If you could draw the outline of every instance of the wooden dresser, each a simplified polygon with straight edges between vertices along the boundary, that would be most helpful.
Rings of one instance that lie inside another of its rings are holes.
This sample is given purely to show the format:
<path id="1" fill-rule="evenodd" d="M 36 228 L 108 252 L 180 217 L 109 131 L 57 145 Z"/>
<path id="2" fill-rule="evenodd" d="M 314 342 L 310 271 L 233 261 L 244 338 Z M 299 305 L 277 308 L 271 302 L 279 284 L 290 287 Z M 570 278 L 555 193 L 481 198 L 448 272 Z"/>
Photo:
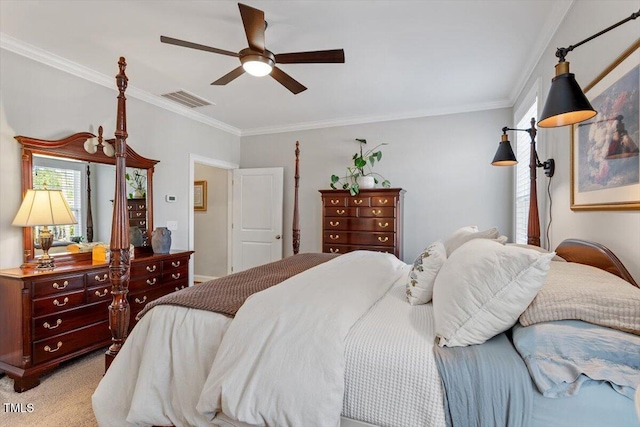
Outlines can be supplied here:
<path id="1" fill-rule="evenodd" d="M 357 196 L 351 196 L 348 190 L 320 190 L 323 206 L 323 252 L 334 253 L 344 253 L 357 250 L 368 250 L 392 253 L 401 259 L 402 255 L 402 233 L 403 201 L 405 190 L 394 188 L 389 189 L 377 189 L 361 190 Z"/>
<path id="2" fill-rule="evenodd" d="M 150 244 L 147 231 L 147 207 L 146 198 L 132 198 L 127 200 L 127 206 L 129 214 L 129 223 L 130 227 L 138 227 L 141 231 L 143 238 L 142 246 L 149 246 Z"/>
<path id="3" fill-rule="evenodd" d="M 57 266 L 53 271 L 36 272 L 31 268 L 17 268 L 0 271 L 0 372 L 5 371 L 14 381 L 15 392 L 22 392 L 39 385 L 39 376 L 55 367 L 61 362 L 111 344 L 108 317 L 108 307 L 112 300 L 107 263 L 95 263 L 91 261 L 81 261 Z M 182 251 L 168 254 L 154 254 L 136 257 L 131 262 L 130 279 L 128 299 L 131 311 L 130 330 L 136 323 L 136 316 L 148 302 L 175 291 L 188 286 L 188 262 L 192 251 Z"/>

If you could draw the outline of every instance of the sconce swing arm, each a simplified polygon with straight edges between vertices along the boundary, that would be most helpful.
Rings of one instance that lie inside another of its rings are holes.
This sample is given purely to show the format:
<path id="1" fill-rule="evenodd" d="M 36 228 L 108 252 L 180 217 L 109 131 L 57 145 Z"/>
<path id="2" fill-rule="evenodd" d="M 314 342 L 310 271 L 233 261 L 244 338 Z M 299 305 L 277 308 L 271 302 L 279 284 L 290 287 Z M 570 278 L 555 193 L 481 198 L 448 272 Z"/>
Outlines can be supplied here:
<path id="1" fill-rule="evenodd" d="M 546 177 L 553 177 L 555 170 L 555 161 L 551 158 L 544 162 L 540 161 L 536 148 L 536 140 L 537 130 L 535 126 L 535 119 L 531 118 L 531 127 L 527 129 L 521 129 L 505 127 L 502 128 L 503 134 L 506 135 L 507 131 L 518 131 L 527 132 L 531 138 L 531 142 L 532 152 L 534 156 L 530 165 L 532 169 L 533 178 L 535 179 L 535 170 L 534 165 L 538 168 L 542 167 L 544 169 Z"/>

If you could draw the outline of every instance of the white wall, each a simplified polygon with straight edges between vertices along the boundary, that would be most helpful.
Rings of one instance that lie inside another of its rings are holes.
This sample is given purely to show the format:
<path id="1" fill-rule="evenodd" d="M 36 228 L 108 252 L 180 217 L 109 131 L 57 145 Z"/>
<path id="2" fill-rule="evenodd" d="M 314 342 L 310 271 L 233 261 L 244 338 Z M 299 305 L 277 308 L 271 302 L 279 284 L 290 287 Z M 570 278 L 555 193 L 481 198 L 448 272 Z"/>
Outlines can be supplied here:
<path id="1" fill-rule="evenodd" d="M 242 137 L 241 167 L 284 167 L 285 197 L 284 237 L 285 255 L 292 254 L 292 221 L 294 178 L 294 152 L 296 139 L 300 141 L 300 206 L 301 252 L 321 251 L 321 204 L 319 190 L 329 188 L 331 174 L 343 174 L 358 146 L 354 138 L 366 138 L 369 144 L 388 142 L 383 148 L 383 159 L 374 169 L 391 181 L 392 186 L 406 189 L 404 210 L 404 261 L 412 261 L 418 253 L 433 241 L 443 238 L 457 227 L 474 224 L 484 228 L 496 226 L 506 235 L 511 235 L 513 211 L 512 206 L 513 168 L 492 167 L 490 163 L 498 146 L 502 127 L 511 124 L 512 109 L 499 109 L 488 111 L 337 127 L 277 134 Z"/>
<path id="2" fill-rule="evenodd" d="M 194 170 L 194 180 L 207 180 L 207 211 L 194 211 L 194 272 L 195 276 L 221 277 L 227 275 L 228 253 L 228 170 L 213 167 L 196 163 Z"/>
<path id="3" fill-rule="evenodd" d="M 538 137 L 540 159 L 554 157 L 556 162 L 556 171 L 551 183 L 552 209 L 552 222 L 550 235 L 551 247 L 555 247 L 565 238 L 578 238 L 596 241 L 610 248 L 624 263 L 636 280 L 640 282 L 640 211 L 571 211 L 570 206 L 570 126 L 552 129 L 541 129 Z M 555 51 L 557 47 L 565 47 L 574 44 L 627 17 L 638 10 L 638 1 L 609 1 L 604 2 L 588 1 L 576 1 L 545 51 L 543 56 L 533 71 L 523 93 L 527 92 L 535 83 L 536 78 L 540 80 L 539 111 L 543 108 L 555 71 L 554 67 L 557 62 Z M 636 20 L 625 24 L 569 53 L 567 58 L 579 84 L 584 87 L 592 81 L 640 36 L 640 22 Z M 546 188 L 539 188 L 538 194 L 541 199 L 546 192 Z M 513 109 L 517 109 L 522 101 L 522 94 Z"/>
<path id="4" fill-rule="evenodd" d="M 10 225 L 21 201 L 20 186 L 20 146 L 13 138 L 16 134 L 45 139 L 57 139 L 81 131 L 96 131 L 98 125 L 108 125 L 107 132 L 113 133 L 115 125 L 116 103 L 115 77 L 113 90 L 79 78 L 5 50 L 0 50 L 0 166 L 2 173 L 0 181 L 0 268 L 14 267 L 22 263 L 22 230 Z M 239 137 L 130 97 L 127 102 L 129 143 L 140 155 L 160 161 L 154 173 L 154 226 L 165 226 L 168 219 L 178 221 L 178 230 L 172 233 L 172 249 L 188 249 L 189 188 L 192 184 L 189 178 L 189 152 L 233 163 L 239 163 Z M 166 194 L 178 195 L 178 203 L 165 203 Z M 128 75 L 135 75 L 136 62 L 129 62 Z M 113 76 L 117 73 L 117 58 L 113 58 Z M 136 86 L 133 79 L 130 84 Z"/>

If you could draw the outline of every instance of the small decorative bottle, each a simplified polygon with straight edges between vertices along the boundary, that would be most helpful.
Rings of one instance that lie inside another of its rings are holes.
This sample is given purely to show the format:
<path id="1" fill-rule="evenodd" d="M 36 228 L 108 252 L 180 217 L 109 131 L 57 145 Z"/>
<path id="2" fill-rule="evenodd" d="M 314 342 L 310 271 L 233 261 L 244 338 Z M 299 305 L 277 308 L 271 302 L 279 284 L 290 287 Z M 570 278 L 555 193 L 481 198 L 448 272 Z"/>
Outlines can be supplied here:
<path id="1" fill-rule="evenodd" d="M 152 233 L 151 243 L 152 247 L 154 253 L 164 254 L 169 253 L 171 244 L 171 231 L 164 227 L 157 227 Z"/>

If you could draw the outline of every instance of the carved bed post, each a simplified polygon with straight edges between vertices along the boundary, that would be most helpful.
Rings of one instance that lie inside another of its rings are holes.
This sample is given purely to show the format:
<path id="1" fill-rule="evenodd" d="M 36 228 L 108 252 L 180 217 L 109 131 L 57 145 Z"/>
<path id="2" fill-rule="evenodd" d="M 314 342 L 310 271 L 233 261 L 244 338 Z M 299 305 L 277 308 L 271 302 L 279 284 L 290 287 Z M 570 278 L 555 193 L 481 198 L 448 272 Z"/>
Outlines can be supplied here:
<path id="1" fill-rule="evenodd" d="M 86 222 L 86 226 L 87 242 L 93 242 L 93 223 L 91 207 L 91 190 L 90 177 L 91 173 L 89 163 L 86 167 L 87 183 L 87 207 Z"/>
<path id="2" fill-rule="evenodd" d="M 105 365 L 106 370 L 121 348 L 126 338 L 130 319 L 130 309 L 127 299 L 130 271 L 129 236 L 126 183 L 125 177 L 126 171 L 126 141 L 127 137 L 126 122 L 126 99 L 125 95 L 128 79 L 125 73 L 126 64 L 124 56 L 119 58 L 119 72 L 116 79 L 119 92 L 118 96 L 115 138 L 116 174 L 116 181 L 110 249 L 111 253 L 109 268 L 109 275 L 112 286 L 111 294 L 113 298 L 109 308 L 109 322 L 112 338 L 112 343 L 106 354 Z"/>
<path id="3" fill-rule="evenodd" d="M 527 243 L 531 245 L 540 246 L 540 226 L 539 213 L 537 201 L 537 171 L 538 163 L 535 138 L 537 133 L 535 126 L 536 121 L 533 117 L 531 120 L 531 127 L 528 131 L 531 137 L 530 158 L 530 195 L 528 219 Z"/>
<path id="4" fill-rule="evenodd" d="M 299 156 L 300 152 L 299 145 L 299 141 L 296 141 L 295 158 L 295 173 L 294 178 L 295 182 L 294 199 L 293 227 L 293 255 L 298 254 L 300 245 L 300 239 L 299 216 L 298 206 L 299 180 Z"/>

